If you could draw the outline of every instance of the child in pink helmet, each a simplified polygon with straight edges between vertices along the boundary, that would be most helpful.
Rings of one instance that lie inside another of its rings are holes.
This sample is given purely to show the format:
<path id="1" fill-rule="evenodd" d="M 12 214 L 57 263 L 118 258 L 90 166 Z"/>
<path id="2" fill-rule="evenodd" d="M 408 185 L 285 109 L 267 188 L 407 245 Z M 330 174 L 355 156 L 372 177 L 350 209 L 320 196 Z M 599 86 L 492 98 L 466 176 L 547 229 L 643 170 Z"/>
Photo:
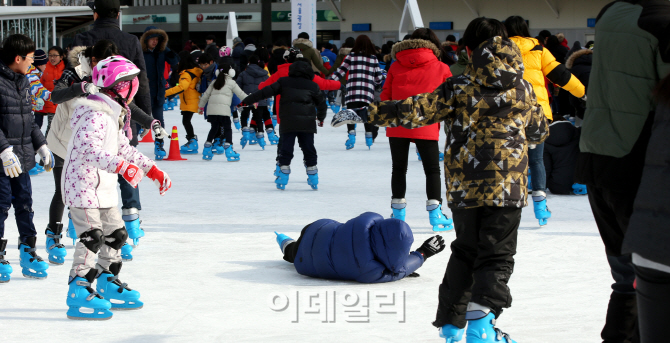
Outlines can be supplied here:
<path id="1" fill-rule="evenodd" d="M 100 88 L 100 93 L 77 100 L 69 123 L 73 133 L 69 142 L 63 168 L 62 184 L 64 203 L 70 207 L 72 220 L 80 240 L 76 243 L 67 296 L 68 319 L 104 320 L 112 317 L 110 309 L 138 309 L 143 306 L 139 293 L 117 279 L 122 266 L 120 250 L 128 235 L 118 208 L 118 197 L 116 187 L 118 173 L 135 188 L 144 175 L 155 181 L 162 195 L 172 186 L 169 176 L 158 168 L 152 160 L 139 152 L 128 143 L 132 135 L 128 121 L 123 119 L 130 115 L 128 107 L 139 87 L 138 75 L 140 71 L 133 63 L 121 56 L 113 56 L 99 61 L 92 72 L 92 83 Z M 97 277 L 95 290 L 91 285 Z"/>

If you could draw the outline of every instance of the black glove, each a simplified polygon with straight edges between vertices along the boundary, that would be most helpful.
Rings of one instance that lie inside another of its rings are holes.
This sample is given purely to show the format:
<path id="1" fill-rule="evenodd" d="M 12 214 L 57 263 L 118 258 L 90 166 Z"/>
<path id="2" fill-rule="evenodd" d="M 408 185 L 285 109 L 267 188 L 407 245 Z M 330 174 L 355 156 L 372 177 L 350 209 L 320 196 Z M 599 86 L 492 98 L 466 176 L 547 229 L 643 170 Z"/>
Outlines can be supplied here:
<path id="1" fill-rule="evenodd" d="M 434 255 L 444 250 L 446 246 L 444 240 L 440 235 L 436 235 L 426 240 L 421 247 L 415 250 L 422 254 L 425 260 Z"/>

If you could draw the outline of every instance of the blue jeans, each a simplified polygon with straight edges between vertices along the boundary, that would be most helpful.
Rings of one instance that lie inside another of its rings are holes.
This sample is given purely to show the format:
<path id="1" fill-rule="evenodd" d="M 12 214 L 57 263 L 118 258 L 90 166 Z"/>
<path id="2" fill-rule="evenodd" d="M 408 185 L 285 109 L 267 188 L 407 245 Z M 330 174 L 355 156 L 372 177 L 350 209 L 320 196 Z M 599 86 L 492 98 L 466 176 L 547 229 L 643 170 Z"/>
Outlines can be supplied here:
<path id="1" fill-rule="evenodd" d="M 123 209 L 135 208 L 141 211 L 141 206 L 139 192 L 139 185 L 137 188 L 133 188 L 121 175 L 118 175 L 118 181 L 120 188 L 121 192 L 122 206 Z"/>
<path id="2" fill-rule="evenodd" d="M 161 126 L 165 127 L 164 117 L 163 112 L 163 103 L 154 103 L 156 104 L 152 104 L 152 114 L 153 118 L 160 121 Z"/>
<path id="3" fill-rule="evenodd" d="M 529 163 L 529 168 L 531 175 L 532 190 L 540 190 L 544 191 L 546 188 L 546 172 L 543 160 L 544 143 L 537 145 L 535 149 L 528 149 Z"/>
<path id="4" fill-rule="evenodd" d="M 14 179 L 4 175 L 0 176 L 0 238 L 4 237 L 5 221 L 8 217 L 8 213 L 11 206 L 14 206 L 15 212 L 15 217 L 20 236 L 20 240 L 25 243 L 25 238 L 36 237 L 36 232 L 33 221 L 32 194 L 31 180 L 27 170 Z"/>

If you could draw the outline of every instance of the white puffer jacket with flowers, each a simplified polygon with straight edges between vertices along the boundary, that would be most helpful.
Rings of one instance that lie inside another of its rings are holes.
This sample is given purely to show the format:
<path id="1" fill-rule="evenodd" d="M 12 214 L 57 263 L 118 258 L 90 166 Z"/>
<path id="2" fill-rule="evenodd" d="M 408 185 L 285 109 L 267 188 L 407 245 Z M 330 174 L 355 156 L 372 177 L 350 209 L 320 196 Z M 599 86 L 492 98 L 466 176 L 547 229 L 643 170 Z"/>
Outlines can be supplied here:
<path id="1" fill-rule="evenodd" d="M 64 163 L 61 184 L 64 203 L 69 207 L 86 208 L 109 208 L 118 206 L 118 197 L 116 185 L 118 178 L 115 172 L 120 162 L 124 160 L 137 165 L 145 174 L 154 166 L 154 162 L 131 146 L 122 129 L 122 120 L 125 116 L 125 109 L 108 96 L 100 94 L 77 100 L 73 106 L 74 110 L 70 120 L 70 126 L 73 134 L 69 141 Z"/>

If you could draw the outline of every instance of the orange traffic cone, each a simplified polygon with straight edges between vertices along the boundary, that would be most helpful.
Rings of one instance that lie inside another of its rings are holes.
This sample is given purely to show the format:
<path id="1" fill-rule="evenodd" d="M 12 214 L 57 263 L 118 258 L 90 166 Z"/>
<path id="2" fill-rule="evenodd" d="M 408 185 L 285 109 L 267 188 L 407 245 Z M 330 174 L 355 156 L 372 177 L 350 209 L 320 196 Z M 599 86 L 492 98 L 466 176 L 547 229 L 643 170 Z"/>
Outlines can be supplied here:
<path id="1" fill-rule="evenodd" d="M 178 138 L 178 131 L 176 126 L 173 126 L 171 138 L 170 147 L 168 158 L 164 159 L 164 161 L 174 161 L 187 160 L 183 158 L 182 159 L 180 152 L 180 148 Z"/>
<path id="2" fill-rule="evenodd" d="M 143 143 L 154 143 L 151 130 L 149 130 L 149 131 L 140 142 Z"/>

